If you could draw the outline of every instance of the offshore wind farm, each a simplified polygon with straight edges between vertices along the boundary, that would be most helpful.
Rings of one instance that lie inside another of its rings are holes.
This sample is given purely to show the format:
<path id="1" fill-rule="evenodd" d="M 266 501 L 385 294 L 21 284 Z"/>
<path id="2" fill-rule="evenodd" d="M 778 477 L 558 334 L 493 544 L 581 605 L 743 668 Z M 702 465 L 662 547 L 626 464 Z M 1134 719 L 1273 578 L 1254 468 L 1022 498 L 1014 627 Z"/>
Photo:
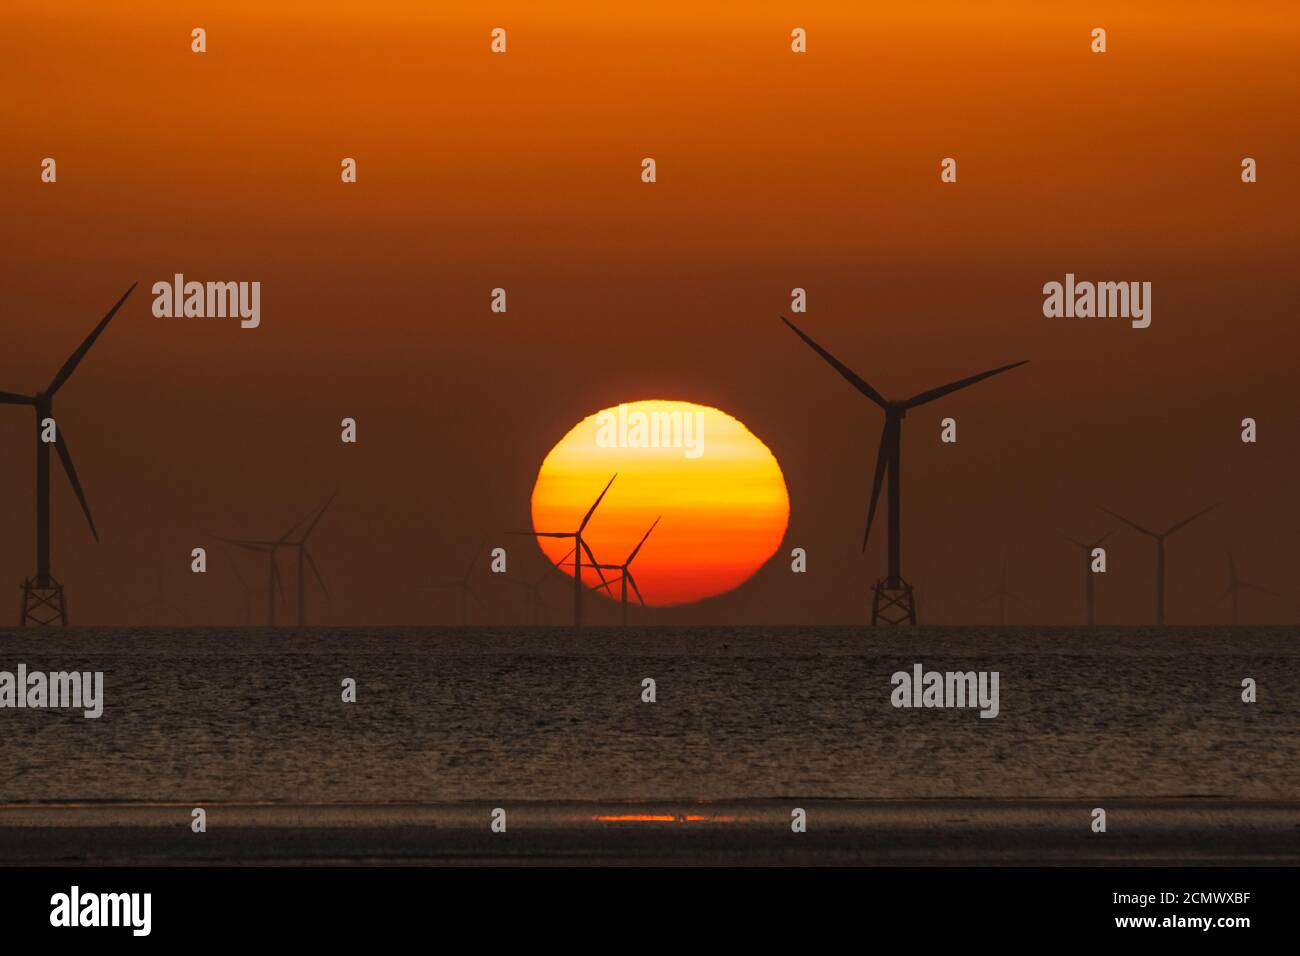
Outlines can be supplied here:
<path id="1" fill-rule="evenodd" d="M 232 2 L 183 23 L 154 0 L 131 12 L 70 0 L 65 16 L 19 8 L 0 32 L 7 106 L 0 184 L 9 236 L 0 275 L 0 823 L 0 864 L 833 863 L 885 865 L 1294 864 L 1300 861 L 1300 507 L 1295 302 L 1295 17 L 1165 3 L 1109 12 L 1113 50 L 1096 50 L 1078 11 L 1050 5 L 825 5 L 805 13 L 762 3 L 740 14 L 707 4 L 503 6 L 500 26 L 459 5 Z M 1084 117 L 1104 117 L 1105 136 L 1080 136 Z"/>

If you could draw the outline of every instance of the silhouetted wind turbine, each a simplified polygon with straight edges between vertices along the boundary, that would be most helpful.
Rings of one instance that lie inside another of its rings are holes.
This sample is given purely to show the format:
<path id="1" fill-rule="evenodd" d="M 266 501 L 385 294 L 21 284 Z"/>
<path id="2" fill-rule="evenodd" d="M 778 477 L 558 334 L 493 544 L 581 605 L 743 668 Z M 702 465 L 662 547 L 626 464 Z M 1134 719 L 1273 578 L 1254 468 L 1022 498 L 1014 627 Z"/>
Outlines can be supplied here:
<path id="1" fill-rule="evenodd" d="M 276 618 L 276 598 L 281 585 L 276 556 L 277 549 L 273 543 L 264 545 L 258 542 L 242 539 L 236 539 L 210 534 L 213 538 L 235 546 L 243 550 L 266 555 L 268 562 L 268 577 L 267 581 L 268 599 L 268 614 L 267 623 L 269 627 L 275 627 L 277 623 Z"/>
<path id="2" fill-rule="evenodd" d="M 331 600 L 329 591 L 314 559 L 306 545 L 307 540 L 338 494 L 336 490 L 316 513 L 300 536 L 292 537 L 303 522 L 296 525 L 281 538 L 277 545 L 297 550 L 298 626 L 305 626 L 306 602 L 305 566 L 309 568 L 327 600 Z"/>
<path id="3" fill-rule="evenodd" d="M 35 576 L 23 582 L 24 597 L 20 625 L 31 623 L 42 625 L 68 622 L 62 585 L 51 574 L 49 530 L 50 526 L 50 498 L 49 494 L 50 446 L 42 437 L 47 421 L 54 424 L 53 441 L 67 477 L 88 521 L 93 536 L 98 542 L 98 534 L 66 443 L 66 430 L 53 419 L 53 400 L 59 389 L 63 386 L 136 286 L 134 282 L 61 367 L 45 390 L 32 395 L 0 391 L 0 404 L 30 405 L 34 408 L 36 421 L 36 516 L 37 568 Z"/>
<path id="4" fill-rule="evenodd" d="M 539 572 L 535 578 L 528 578 L 522 579 L 506 577 L 507 582 L 525 589 L 525 605 L 527 609 L 527 621 L 530 625 L 538 623 L 539 612 L 550 607 L 542 596 L 542 586 L 555 566 L 548 563 Z"/>
<path id="5" fill-rule="evenodd" d="M 1284 596 L 1277 592 L 1239 578 L 1233 554 L 1230 546 L 1225 546 L 1229 572 L 1229 584 L 1227 588 L 1216 600 L 1216 604 L 1220 603 L 1226 598 L 1231 598 L 1231 622 L 1234 626 L 1239 623 L 1239 592 L 1243 590 L 1250 590 L 1282 600 L 1286 600 Z"/>
<path id="6" fill-rule="evenodd" d="M 1156 599 L 1157 625 L 1163 625 L 1165 621 L 1165 542 L 1166 538 L 1216 507 L 1218 502 L 1178 522 L 1163 532 L 1154 532 L 1102 506 L 1103 511 L 1141 533 L 1155 539 L 1157 546 L 1157 586 Z"/>
<path id="7" fill-rule="evenodd" d="M 165 564 L 159 559 L 157 581 L 153 595 L 146 601 L 135 606 L 130 609 L 132 614 L 146 610 L 150 611 L 151 623 L 155 627 L 160 624 L 160 611 L 171 611 L 179 616 L 181 623 L 188 623 L 188 616 L 185 611 L 170 601 L 167 593 L 165 569 Z"/>
<path id="8" fill-rule="evenodd" d="M 251 552 L 266 555 L 268 562 L 268 627 L 276 626 L 277 593 L 282 593 L 277 557 L 280 548 L 299 548 L 298 580 L 299 588 L 299 624 L 304 623 L 305 611 L 303 567 L 304 560 L 308 563 L 327 596 L 328 592 L 313 559 L 305 552 L 304 541 L 336 495 L 332 495 L 319 510 L 306 514 L 277 540 L 234 538 L 211 534 L 212 538 Z M 311 525 L 301 538 L 295 539 L 294 534 L 311 520 Z"/>
<path id="9" fill-rule="evenodd" d="M 600 564 L 594 565 L 601 570 L 616 570 L 620 572 L 620 577 L 604 584 L 604 589 L 608 594 L 610 584 L 621 582 L 621 625 L 627 625 L 628 604 L 628 586 L 630 582 L 643 608 L 646 604 L 630 570 L 630 566 L 644 544 L 661 519 L 659 515 L 643 537 L 622 564 Z"/>
<path id="10" fill-rule="evenodd" d="M 981 605 L 998 598 L 999 625 L 1006 625 L 1006 602 L 1008 598 L 1016 602 L 1026 609 L 1032 611 L 1033 609 L 1025 600 L 1018 595 L 1008 590 L 1007 585 L 1007 559 L 1004 555 L 998 587 L 979 602 Z"/>
<path id="11" fill-rule="evenodd" d="M 1083 550 L 1084 558 L 1083 564 L 1087 621 L 1088 626 L 1096 625 L 1095 614 L 1095 598 L 1094 575 L 1091 567 L 1092 563 L 1092 552 L 1113 532 L 1113 528 L 1090 543 L 1084 543 L 1061 532 L 1060 536 Z"/>
<path id="12" fill-rule="evenodd" d="M 480 608 L 486 610 L 486 606 L 478 594 L 473 588 L 470 582 L 479 558 L 484 546 L 484 542 L 480 542 L 476 547 L 470 561 L 461 577 L 439 583 L 436 587 L 457 589 L 459 593 L 460 623 L 463 626 L 467 624 L 468 612 L 468 601 L 471 597 Z"/>
<path id="13" fill-rule="evenodd" d="M 252 624 L 252 607 L 253 589 L 251 585 L 239 569 L 229 551 L 224 551 L 227 562 L 237 580 L 240 594 L 239 623 L 246 626 Z"/>
<path id="14" fill-rule="evenodd" d="M 860 392 L 880 407 L 885 412 L 885 422 L 880 441 L 863 543 L 865 552 L 883 480 L 888 472 L 888 575 L 876 584 L 873 605 L 873 625 L 882 621 L 887 624 L 916 623 L 915 605 L 912 588 L 901 575 L 901 422 L 908 411 L 988 378 L 1024 364 L 1027 360 L 1016 362 L 970 376 L 917 394 L 905 400 L 889 400 L 783 316 L 782 320 L 814 351 Z"/>
<path id="15" fill-rule="evenodd" d="M 565 532 L 536 531 L 528 532 L 512 532 L 516 534 L 530 535 L 536 537 L 571 538 L 575 541 L 573 550 L 575 591 L 574 600 L 574 629 L 580 629 L 582 625 L 582 606 L 584 587 L 582 580 L 582 557 L 584 553 L 588 556 L 590 566 L 596 570 L 601 582 L 605 583 L 604 574 L 593 552 L 583 537 L 583 533 L 592 516 L 617 476 L 616 472 L 588 510 L 575 531 Z"/>

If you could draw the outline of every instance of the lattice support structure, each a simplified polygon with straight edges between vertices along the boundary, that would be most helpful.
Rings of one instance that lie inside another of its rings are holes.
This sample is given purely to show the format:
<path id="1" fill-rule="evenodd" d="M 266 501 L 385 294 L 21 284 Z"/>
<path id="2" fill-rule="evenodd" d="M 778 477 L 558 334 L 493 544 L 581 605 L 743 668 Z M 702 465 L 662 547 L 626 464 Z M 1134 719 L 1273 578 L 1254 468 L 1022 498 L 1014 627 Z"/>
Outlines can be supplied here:
<path id="1" fill-rule="evenodd" d="M 912 586 L 900 578 L 886 578 L 877 582 L 873 588 L 872 626 L 889 626 L 912 625 L 917 624 L 915 599 Z"/>
<path id="2" fill-rule="evenodd" d="M 20 626 L 67 626 L 66 605 L 63 586 L 50 576 L 42 583 L 36 578 L 26 579 L 23 586 L 23 599 Z"/>

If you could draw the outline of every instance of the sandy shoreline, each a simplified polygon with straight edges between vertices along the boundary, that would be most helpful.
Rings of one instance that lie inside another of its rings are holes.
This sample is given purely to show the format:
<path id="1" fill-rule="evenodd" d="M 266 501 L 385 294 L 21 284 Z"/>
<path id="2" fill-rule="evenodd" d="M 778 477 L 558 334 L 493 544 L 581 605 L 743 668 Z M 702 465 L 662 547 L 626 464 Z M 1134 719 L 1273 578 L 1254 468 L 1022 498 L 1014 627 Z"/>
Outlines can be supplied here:
<path id="1" fill-rule="evenodd" d="M 192 806 L 168 804 L 36 804 L 0 806 L 0 865 L 548 864 L 1017 865 L 1295 865 L 1300 862 L 1300 802 L 1259 802 L 1217 798 L 1150 800 L 815 800 L 659 801 L 652 804 L 580 802 L 507 802 L 369 805 L 207 804 L 207 833 L 195 834 L 190 828 Z M 791 832 L 791 811 L 796 806 L 807 811 L 807 833 Z M 1092 807 L 1107 809 L 1107 833 L 1091 832 Z M 491 812 L 497 805 L 506 809 L 506 833 L 490 831 Z"/>

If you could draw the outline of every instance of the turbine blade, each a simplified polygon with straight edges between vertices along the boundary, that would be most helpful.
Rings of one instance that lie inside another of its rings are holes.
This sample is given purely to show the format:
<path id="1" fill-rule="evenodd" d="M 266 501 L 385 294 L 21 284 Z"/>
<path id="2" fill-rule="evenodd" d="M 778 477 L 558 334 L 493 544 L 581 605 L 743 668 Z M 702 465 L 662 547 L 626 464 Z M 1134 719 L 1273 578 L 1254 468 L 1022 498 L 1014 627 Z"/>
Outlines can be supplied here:
<path id="1" fill-rule="evenodd" d="M 135 288 L 137 283 L 133 284 L 84 340 L 80 346 L 69 358 L 54 377 L 46 391 L 51 397 L 69 378 L 77 366 Z"/>
<path id="2" fill-rule="evenodd" d="M 645 605 L 645 601 L 634 578 L 629 571 L 626 572 L 628 581 L 631 585 L 639 601 L 644 608 Z"/>
<path id="3" fill-rule="evenodd" d="M 1026 609 L 1031 611 L 1035 610 L 1033 606 L 1019 596 L 1011 592 L 1007 592 L 1007 596 L 1019 604 Z"/>
<path id="4" fill-rule="evenodd" d="M 314 517 L 304 532 L 300 540 L 305 542 L 337 496 L 338 491 L 334 491 L 330 496 Z"/>
<path id="5" fill-rule="evenodd" d="M 952 382 L 946 385 L 920 393 L 903 403 L 905 407 L 909 409 L 929 402 L 993 376 L 1020 366 L 1026 364 L 1028 360 L 1022 360 Z"/>
<path id="6" fill-rule="evenodd" d="M 471 588 L 467 588 L 467 592 L 481 609 L 487 610 L 487 606 L 478 594 Z"/>
<path id="7" fill-rule="evenodd" d="M 228 550 L 224 550 L 225 557 L 228 565 L 236 577 L 239 584 L 242 590 L 246 583 L 244 576 Z"/>
<path id="8" fill-rule="evenodd" d="M 512 531 L 507 533 L 513 535 L 519 535 L 537 537 L 562 538 L 574 538 L 574 532 L 566 532 Z"/>
<path id="9" fill-rule="evenodd" d="M 1078 547 L 1086 549 L 1088 546 L 1084 543 L 1066 534 L 1060 532 L 1056 532 L 1059 536 Z"/>
<path id="10" fill-rule="evenodd" d="M 630 565 L 647 539 L 660 521 L 663 516 L 659 516 L 647 531 L 643 537 L 625 561 L 625 565 Z"/>
<path id="11" fill-rule="evenodd" d="M 1164 534 L 1167 536 L 1184 527 L 1193 521 L 1219 506 L 1220 503 L 1216 502 L 1176 524 L 1167 530 Z"/>
<path id="12" fill-rule="evenodd" d="M 602 582 L 606 582 L 602 567 L 585 540 L 578 539 L 584 552 L 590 560 L 589 566 L 594 568 Z"/>
<path id="13" fill-rule="evenodd" d="M 476 545 L 470 561 L 467 566 L 462 580 L 468 583 L 473 574 L 475 568 L 485 545 L 485 540 L 480 540 Z"/>
<path id="14" fill-rule="evenodd" d="M 578 529 L 579 534 L 584 530 L 591 517 L 617 476 L 617 473 L 615 473 L 595 501 L 584 517 Z"/>
<path id="15" fill-rule="evenodd" d="M 95 540 L 99 540 L 97 530 L 89 507 L 66 444 L 66 431 L 60 427 L 54 443 L 59 457 L 75 494 L 83 510 Z"/>
<path id="16" fill-rule="evenodd" d="M 1286 600 L 1285 596 L 1278 592 L 1260 585 L 1249 582 L 1240 582 L 1239 586 L 1244 589 L 1248 589 L 1282 600 Z"/>
<path id="17" fill-rule="evenodd" d="M 35 400 L 34 396 L 28 396 L 16 393 L 0 391 L 0 404 L 22 404 L 35 405 Z"/>
<path id="18" fill-rule="evenodd" d="M 890 459 L 888 444 L 889 425 L 887 423 L 882 433 L 874 475 L 867 519 L 861 550 L 865 551 L 868 543 L 870 531 L 872 526 L 878 503 L 886 468 Z"/>
<path id="19" fill-rule="evenodd" d="M 237 539 L 209 533 L 209 536 L 216 540 L 248 550 L 263 553 L 274 550 L 275 543 L 246 539 Z"/>
<path id="20" fill-rule="evenodd" d="M 311 571 L 327 600 L 332 603 L 332 597 L 320 571 L 312 555 L 304 548 L 302 551 L 303 558 Z"/>
<path id="21" fill-rule="evenodd" d="M 1099 506 L 1103 511 L 1126 524 L 1132 528 L 1148 536 L 1157 538 L 1161 536 L 1154 532 L 1104 507 Z"/>
<path id="22" fill-rule="evenodd" d="M 782 321 L 804 341 L 813 350 L 835 369 L 859 391 L 883 408 L 888 407 L 888 402 L 882 395 L 850 368 L 835 357 L 806 334 L 787 318 L 781 316 Z"/>

